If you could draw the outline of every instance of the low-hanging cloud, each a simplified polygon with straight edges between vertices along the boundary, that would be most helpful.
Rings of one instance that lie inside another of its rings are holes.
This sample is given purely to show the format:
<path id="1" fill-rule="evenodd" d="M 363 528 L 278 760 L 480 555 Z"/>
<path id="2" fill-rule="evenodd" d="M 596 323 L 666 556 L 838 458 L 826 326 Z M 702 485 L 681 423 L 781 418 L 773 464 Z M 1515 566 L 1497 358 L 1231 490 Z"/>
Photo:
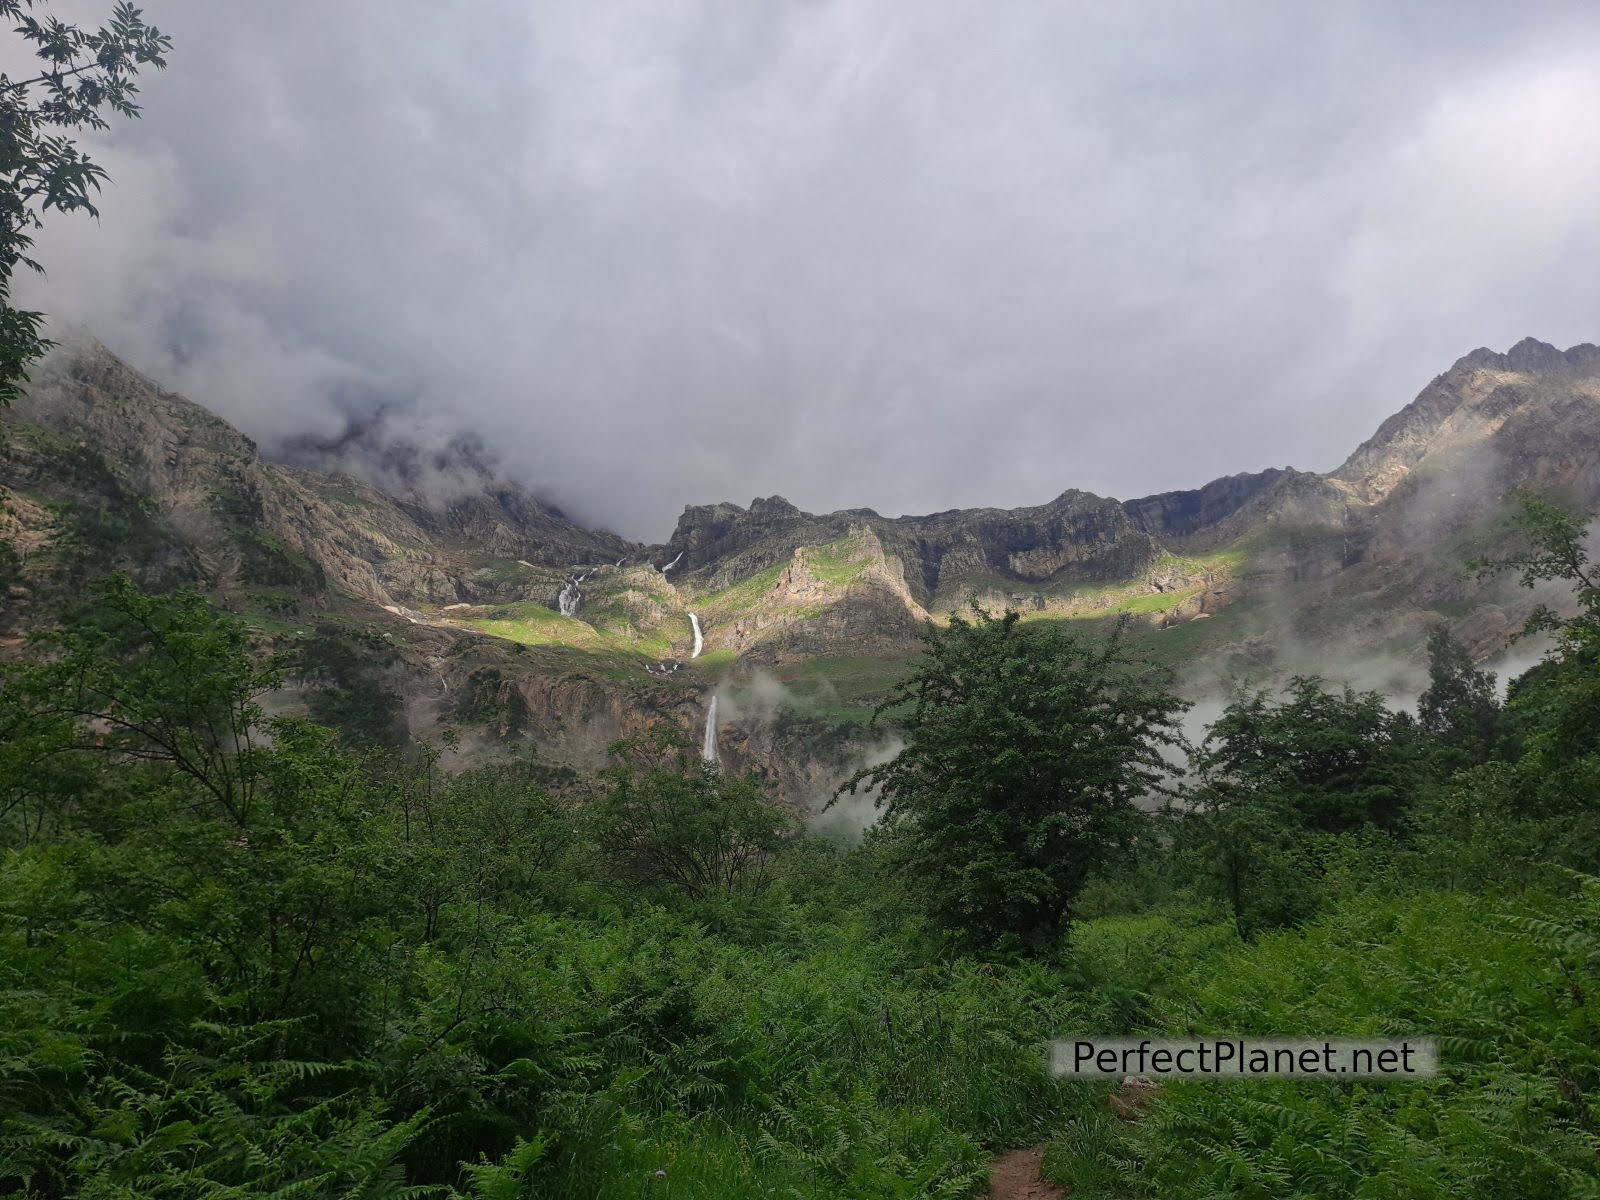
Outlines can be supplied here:
<path id="1" fill-rule="evenodd" d="M 266 444 L 335 438 L 369 406 L 483 439 L 506 470 L 590 521 L 658 540 L 683 504 L 780 492 L 811 509 L 867 505 L 889 512 L 1040 502 L 1071 486 L 1127 497 L 1276 463 L 1327 469 L 1454 357 L 1481 343 L 1503 348 L 1528 333 L 1565 345 L 1599 332 L 1600 12 L 1588 4 L 1287 6 L 1265 3 L 991 5 L 968 0 L 775 0 L 763 4 L 589 0 L 447 6 L 414 0 L 143 1 L 148 15 L 176 39 L 170 70 L 145 82 L 146 115 L 94 142 L 113 178 L 100 223 L 55 219 L 38 244 L 51 275 L 23 298 L 88 326 L 132 362 L 233 420 Z M 68 0 L 63 15 L 102 15 L 95 0 Z"/>

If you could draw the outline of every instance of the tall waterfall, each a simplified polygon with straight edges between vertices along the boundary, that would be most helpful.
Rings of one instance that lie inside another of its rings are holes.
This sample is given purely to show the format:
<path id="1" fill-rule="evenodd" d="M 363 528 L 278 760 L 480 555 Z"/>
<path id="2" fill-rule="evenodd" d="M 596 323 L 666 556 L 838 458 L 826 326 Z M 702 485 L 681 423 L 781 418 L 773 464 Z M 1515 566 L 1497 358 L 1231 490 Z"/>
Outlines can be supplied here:
<path id="1" fill-rule="evenodd" d="M 719 761 L 718 755 L 716 731 L 717 697 L 713 692 L 708 708 L 702 750 L 702 760 L 708 763 L 715 764 Z"/>
<path id="2" fill-rule="evenodd" d="M 664 574 L 674 568 L 682 558 L 684 552 L 680 551 L 676 557 L 670 562 L 658 569 Z"/>
<path id="3" fill-rule="evenodd" d="M 576 615 L 583 597 L 578 585 L 583 576 L 576 576 L 566 581 L 558 594 L 558 608 L 561 615 L 570 617 Z"/>
<path id="4" fill-rule="evenodd" d="M 694 640 L 691 658 L 698 657 L 702 652 L 704 643 L 701 629 L 697 615 L 691 612 L 687 614 L 692 626 Z"/>

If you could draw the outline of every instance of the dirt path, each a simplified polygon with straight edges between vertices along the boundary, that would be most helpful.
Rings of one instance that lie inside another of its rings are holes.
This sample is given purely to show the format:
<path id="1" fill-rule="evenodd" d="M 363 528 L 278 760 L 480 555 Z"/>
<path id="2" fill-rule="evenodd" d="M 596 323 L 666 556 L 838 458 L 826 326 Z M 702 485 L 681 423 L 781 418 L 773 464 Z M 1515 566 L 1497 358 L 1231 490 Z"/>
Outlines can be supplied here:
<path id="1" fill-rule="evenodd" d="M 997 1156 L 991 1164 L 989 1200 L 1064 1200 L 1067 1194 L 1063 1189 L 1042 1179 L 1040 1170 L 1045 1151 L 1044 1145 L 1030 1148 L 1010 1151 Z"/>

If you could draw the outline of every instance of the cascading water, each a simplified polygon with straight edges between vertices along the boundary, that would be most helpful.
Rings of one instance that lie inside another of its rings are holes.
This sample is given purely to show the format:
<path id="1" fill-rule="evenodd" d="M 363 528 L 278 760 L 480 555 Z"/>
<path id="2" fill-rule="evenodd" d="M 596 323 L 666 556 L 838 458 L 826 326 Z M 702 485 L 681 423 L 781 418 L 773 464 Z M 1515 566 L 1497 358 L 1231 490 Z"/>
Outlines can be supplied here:
<path id="1" fill-rule="evenodd" d="M 717 697 L 713 693 L 708 708 L 702 750 L 702 758 L 706 763 L 715 764 L 719 761 L 718 755 L 716 731 Z"/>
<path id="2" fill-rule="evenodd" d="M 582 577 L 578 576 L 566 581 L 558 594 L 558 608 L 561 615 L 570 617 L 576 616 L 583 597 L 578 585 Z"/>
<path id="3" fill-rule="evenodd" d="M 684 551 L 680 551 L 678 555 L 670 562 L 658 569 L 664 574 L 674 568 L 683 556 Z"/>
<path id="4" fill-rule="evenodd" d="M 687 614 L 692 627 L 694 640 L 691 658 L 699 657 L 703 649 L 703 636 L 697 615 L 691 612 Z"/>

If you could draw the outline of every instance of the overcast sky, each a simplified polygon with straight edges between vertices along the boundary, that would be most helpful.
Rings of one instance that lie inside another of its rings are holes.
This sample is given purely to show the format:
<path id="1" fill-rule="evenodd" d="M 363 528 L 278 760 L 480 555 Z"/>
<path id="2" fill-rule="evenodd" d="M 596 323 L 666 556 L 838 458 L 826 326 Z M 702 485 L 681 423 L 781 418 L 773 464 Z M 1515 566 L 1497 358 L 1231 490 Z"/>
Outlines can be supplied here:
<path id="1" fill-rule="evenodd" d="M 1040 0 L 574 0 L 144 0 L 146 14 L 176 39 L 169 70 L 144 84 L 145 116 L 94 143 L 113 176 L 98 222 L 56 219 L 38 246 L 51 277 L 23 298 L 82 321 L 131 362 L 271 444 L 293 434 L 331 435 L 364 406 L 400 405 L 393 429 L 427 439 L 471 429 L 499 454 L 504 471 L 560 499 L 577 517 L 652 541 L 665 538 L 683 505 L 780 493 L 813 511 L 866 505 L 887 513 L 1042 503 L 1071 486 L 1125 498 L 1273 465 L 1327 470 L 1461 353 L 1534 335 L 1561 345 L 1600 340 L 1600 4 Z M 96 16 L 110 1 L 70 0 L 55 11 Z"/>

